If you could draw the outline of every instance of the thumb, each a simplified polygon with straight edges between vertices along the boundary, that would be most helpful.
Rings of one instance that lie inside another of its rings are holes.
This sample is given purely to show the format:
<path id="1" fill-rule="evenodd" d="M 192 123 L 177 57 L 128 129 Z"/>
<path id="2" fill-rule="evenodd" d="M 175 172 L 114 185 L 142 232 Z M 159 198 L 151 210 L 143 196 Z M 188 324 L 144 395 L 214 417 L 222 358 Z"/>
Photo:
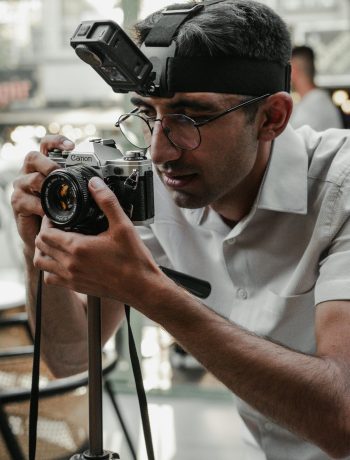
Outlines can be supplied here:
<path id="1" fill-rule="evenodd" d="M 92 196 L 95 201 L 99 207 L 103 212 L 107 218 L 110 224 L 114 221 L 119 221 L 126 218 L 126 216 L 123 210 L 120 205 L 118 200 L 116 196 L 109 188 L 101 178 L 96 176 L 91 178 L 89 182 L 89 189 Z"/>

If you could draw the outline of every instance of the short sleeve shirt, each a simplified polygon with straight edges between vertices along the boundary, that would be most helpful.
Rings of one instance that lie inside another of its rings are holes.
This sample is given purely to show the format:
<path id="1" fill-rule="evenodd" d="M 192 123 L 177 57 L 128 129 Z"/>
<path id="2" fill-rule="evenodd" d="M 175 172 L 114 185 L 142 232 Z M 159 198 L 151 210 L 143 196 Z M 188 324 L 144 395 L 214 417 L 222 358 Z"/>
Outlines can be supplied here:
<path id="1" fill-rule="evenodd" d="M 342 128 L 343 124 L 339 109 L 333 104 L 330 95 L 324 89 L 316 88 L 307 93 L 299 102 L 295 104 L 290 122 L 294 128 L 298 128 L 304 125 L 308 125 L 317 131 L 323 131 L 330 128 Z"/>
<path id="2" fill-rule="evenodd" d="M 267 169 L 256 200 L 249 214 L 231 230 L 210 207 L 192 210 L 178 208 L 160 181 L 156 178 L 155 195 L 156 215 L 150 231 L 142 230 L 145 242 L 151 249 L 159 263 L 210 282 L 212 287 L 211 295 L 203 302 L 220 315 L 248 330 L 301 352 L 311 354 L 315 353 L 315 309 L 318 303 L 338 299 L 350 299 L 350 132 L 333 129 L 320 133 L 304 126 L 298 132 L 288 127 L 275 141 Z M 238 409 L 243 420 L 255 440 L 264 452 L 267 460 L 323 460 L 329 458 L 318 449 L 268 420 L 241 400 L 237 400 Z"/>

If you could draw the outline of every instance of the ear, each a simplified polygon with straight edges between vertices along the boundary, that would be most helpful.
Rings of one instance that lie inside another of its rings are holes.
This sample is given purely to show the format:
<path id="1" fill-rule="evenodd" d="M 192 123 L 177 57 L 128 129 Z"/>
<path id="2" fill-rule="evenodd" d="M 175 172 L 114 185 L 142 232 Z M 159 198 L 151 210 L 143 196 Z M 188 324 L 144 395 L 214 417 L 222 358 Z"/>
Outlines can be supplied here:
<path id="1" fill-rule="evenodd" d="M 258 139 L 264 141 L 272 141 L 284 131 L 291 115 L 293 104 L 291 96 L 286 92 L 278 92 L 268 97 L 262 107 L 259 123 L 260 123 L 258 130 Z"/>

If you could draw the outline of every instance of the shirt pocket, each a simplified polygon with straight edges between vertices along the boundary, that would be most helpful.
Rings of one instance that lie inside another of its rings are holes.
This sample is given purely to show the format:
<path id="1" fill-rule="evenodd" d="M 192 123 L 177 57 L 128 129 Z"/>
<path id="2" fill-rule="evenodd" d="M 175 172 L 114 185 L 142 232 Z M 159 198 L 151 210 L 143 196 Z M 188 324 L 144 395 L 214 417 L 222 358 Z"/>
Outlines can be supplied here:
<path id="1" fill-rule="evenodd" d="M 258 327 L 255 332 L 272 340 L 299 351 L 310 353 L 314 353 L 315 349 L 315 317 L 314 294 L 313 288 L 302 294 L 287 296 L 283 296 L 268 289 L 260 307 Z"/>

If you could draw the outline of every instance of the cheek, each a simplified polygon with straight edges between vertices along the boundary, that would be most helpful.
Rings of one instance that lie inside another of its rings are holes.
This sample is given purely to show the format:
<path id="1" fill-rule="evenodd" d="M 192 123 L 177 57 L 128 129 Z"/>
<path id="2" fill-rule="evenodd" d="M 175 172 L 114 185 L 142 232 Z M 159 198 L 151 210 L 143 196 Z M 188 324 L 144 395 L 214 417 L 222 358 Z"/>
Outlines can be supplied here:
<path id="1" fill-rule="evenodd" d="M 250 171 L 252 166 L 250 162 L 248 162 L 246 157 L 244 153 L 240 151 L 236 150 L 234 151 L 230 150 L 226 152 L 222 151 L 220 160 L 217 165 L 216 169 L 215 178 L 216 182 L 224 187 L 227 186 L 237 185 Z"/>
<path id="2" fill-rule="evenodd" d="M 253 138 L 253 133 L 247 128 L 237 131 L 241 128 L 235 128 L 229 127 L 225 132 L 210 139 L 204 144 L 206 147 L 205 152 L 207 168 L 204 173 L 219 177 L 225 177 L 228 181 L 230 177 L 245 176 L 251 170 L 255 163 L 257 147 L 257 140 Z"/>

